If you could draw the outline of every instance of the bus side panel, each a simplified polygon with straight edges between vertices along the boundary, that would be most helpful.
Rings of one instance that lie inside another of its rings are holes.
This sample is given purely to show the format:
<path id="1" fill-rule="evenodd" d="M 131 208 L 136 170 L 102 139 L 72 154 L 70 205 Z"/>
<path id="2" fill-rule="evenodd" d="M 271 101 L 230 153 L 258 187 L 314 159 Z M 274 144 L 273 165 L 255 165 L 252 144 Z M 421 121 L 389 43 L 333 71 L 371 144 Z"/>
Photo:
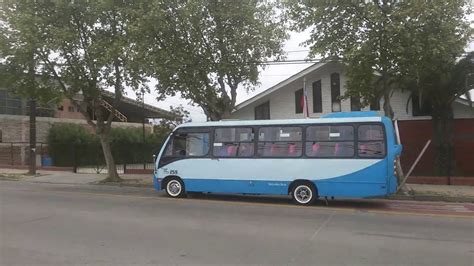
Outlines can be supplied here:
<path id="1" fill-rule="evenodd" d="M 356 172 L 333 178 L 316 180 L 312 181 L 317 185 L 319 196 L 350 197 L 366 197 L 387 195 L 387 190 L 388 188 L 386 170 L 388 160 L 384 159 L 373 165 Z"/>
<path id="2" fill-rule="evenodd" d="M 265 194 L 286 195 L 288 190 L 289 181 L 279 182 L 266 181 L 250 180 L 236 180 L 214 179 L 190 179 L 184 178 L 183 180 L 187 191 L 194 192 L 228 193 L 249 194 Z"/>
<path id="3" fill-rule="evenodd" d="M 184 180 L 186 191 L 199 192 L 236 193 L 253 194 L 278 194 L 283 195 L 288 193 L 288 186 L 295 179 L 313 180 L 317 186 L 321 196 L 355 197 L 363 197 L 387 194 L 387 166 L 386 159 L 373 159 L 367 160 L 353 159 L 222 159 L 218 160 L 206 159 L 187 159 L 177 161 L 158 169 L 156 177 L 159 181 L 171 173 L 179 176 Z"/>

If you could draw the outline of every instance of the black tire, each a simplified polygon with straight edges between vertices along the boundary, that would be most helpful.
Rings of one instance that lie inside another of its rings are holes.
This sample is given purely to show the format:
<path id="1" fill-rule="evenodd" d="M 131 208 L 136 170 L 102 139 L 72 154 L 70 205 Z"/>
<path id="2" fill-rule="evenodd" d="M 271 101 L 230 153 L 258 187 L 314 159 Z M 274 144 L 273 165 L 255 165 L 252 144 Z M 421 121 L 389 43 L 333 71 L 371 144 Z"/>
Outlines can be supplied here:
<path id="1" fill-rule="evenodd" d="M 184 197 L 185 193 L 185 189 L 184 184 L 180 178 L 176 177 L 171 177 L 166 183 L 164 189 L 169 197 L 174 198 L 179 198 Z"/>
<path id="2" fill-rule="evenodd" d="M 300 182 L 296 183 L 292 186 L 291 195 L 294 203 L 300 205 L 312 205 L 318 197 L 316 188 L 315 187 L 312 183 L 308 182 Z"/>

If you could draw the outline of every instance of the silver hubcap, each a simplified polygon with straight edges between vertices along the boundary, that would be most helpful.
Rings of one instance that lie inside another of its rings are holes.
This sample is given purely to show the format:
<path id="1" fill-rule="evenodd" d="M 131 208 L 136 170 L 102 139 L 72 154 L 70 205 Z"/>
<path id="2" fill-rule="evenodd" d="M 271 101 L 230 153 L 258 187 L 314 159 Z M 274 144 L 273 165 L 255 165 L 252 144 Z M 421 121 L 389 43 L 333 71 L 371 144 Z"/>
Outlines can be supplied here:
<path id="1" fill-rule="evenodd" d="M 175 180 L 171 180 L 173 181 L 168 182 L 167 187 L 167 191 L 169 195 L 174 197 L 178 196 L 181 192 L 182 188 L 181 184 L 177 181 Z"/>
<path id="2" fill-rule="evenodd" d="M 305 204 L 311 201 L 312 197 L 313 197 L 311 189 L 307 186 L 305 185 L 301 185 L 297 187 L 294 192 L 294 196 L 297 201 L 302 204 Z"/>

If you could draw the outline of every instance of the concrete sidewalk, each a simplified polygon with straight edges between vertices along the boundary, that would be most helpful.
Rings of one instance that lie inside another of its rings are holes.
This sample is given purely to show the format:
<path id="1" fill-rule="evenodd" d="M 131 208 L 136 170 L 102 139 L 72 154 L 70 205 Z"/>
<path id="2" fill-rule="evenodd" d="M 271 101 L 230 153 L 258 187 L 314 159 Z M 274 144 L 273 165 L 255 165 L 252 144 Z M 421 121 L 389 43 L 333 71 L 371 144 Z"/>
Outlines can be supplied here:
<path id="1" fill-rule="evenodd" d="M 474 187 L 472 186 L 443 185 L 437 185 L 415 184 L 405 184 L 409 190 L 409 195 L 401 195 L 399 194 L 390 196 L 391 199 L 412 200 L 437 201 L 454 202 L 474 202 Z"/>
<path id="2" fill-rule="evenodd" d="M 13 169 L 0 169 L 0 179 L 19 180 L 27 182 L 47 183 L 66 184 L 98 184 L 102 180 L 106 178 L 106 174 L 78 174 L 70 172 L 38 170 L 36 176 L 29 176 L 25 170 Z M 120 183 L 115 185 L 145 186 L 152 186 L 153 184 L 152 175 L 122 174 L 119 176 L 124 180 Z"/>
<path id="3" fill-rule="evenodd" d="M 405 200 L 445 201 L 450 202 L 474 202 L 474 187 L 470 186 L 438 185 L 407 184 L 407 188 L 411 191 L 408 195 L 393 195 L 389 197 L 390 199 Z M 19 180 L 27 182 L 52 183 L 61 184 L 99 184 L 100 181 L 107 177 L 103 174 L 76 174 L 71 172 L 53 171 L 38 171 L 38 175 L 33 177 L 26 175 L 26 170 L 10 169 L 0 169 L 0 179 Z M 107 185 L 146 187 L 153 187 L 153 182 L 152 175 L 121 174 L 123 181 L 119 183 L 107 183 Z"/>

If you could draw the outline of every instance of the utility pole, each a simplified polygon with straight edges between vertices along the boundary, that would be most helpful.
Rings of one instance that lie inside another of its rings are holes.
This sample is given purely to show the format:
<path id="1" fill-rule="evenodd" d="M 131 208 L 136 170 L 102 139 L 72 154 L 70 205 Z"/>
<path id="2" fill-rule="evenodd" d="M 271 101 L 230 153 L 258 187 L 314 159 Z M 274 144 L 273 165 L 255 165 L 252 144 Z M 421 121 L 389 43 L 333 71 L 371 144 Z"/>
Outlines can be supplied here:
<path id="1" fill-rule="evenodd" d="M 31 175 L 36 175 L 36 99 L 32 97 L 29 102 L 29 134 L 29 166 L 29 170 L 28 174 Z"/>
<path id="2" fill-rule="evenodd" d="M 143 147 L 142 151 L 143 153 L 143 168 L 145 171 L 146 167 L 146 157 L 145 150 L 146 152 L 145 141 L 145 103 L 144 99 L 145 95 L 145 92 L 142 88 L 142 137 Z"/>
<path id="3" fill-rule="evenodd" d="M 30 97 L 29 106 L 29 155 L 29 175 L 36 175 L 36 117 L 37 93 L 38 93 L 35 82 L 36 76 L 36 63 L 35 59 L 36 43 L 31 39 L 29 44 L 31 48 L 29 56 L 30 56 L 29 60 L 28 73 Z M 36 20 L 36 0 L 33 3 L 33 15 Z M 32 30 L 35 30 L 34 25 Z"/>

